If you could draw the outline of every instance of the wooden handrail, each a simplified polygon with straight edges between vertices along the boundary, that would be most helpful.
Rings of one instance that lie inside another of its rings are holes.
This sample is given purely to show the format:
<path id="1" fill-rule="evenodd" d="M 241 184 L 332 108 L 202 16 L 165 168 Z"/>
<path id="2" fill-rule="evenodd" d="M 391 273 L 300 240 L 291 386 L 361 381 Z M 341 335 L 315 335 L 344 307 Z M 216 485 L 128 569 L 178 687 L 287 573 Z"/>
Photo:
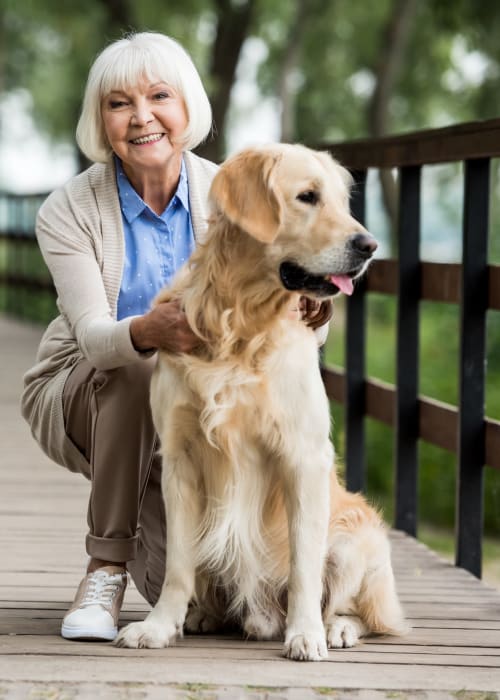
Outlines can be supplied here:
<path id="1" fill-rule="evenodd" d="M 424 396 L 419 396 L 418 400 L 419 422 L 420 437 L 427 442 L 452 452 L 456 452 L 458 428 L 458 407 Z M 364 380 L 364 391 L 366 415 L 391 427 L 395 427 L 395 412 L 396 386 L 371 377 Z M 491 467 L 500 470 L 500 422 L 486 417 L 484 421 L 486 464 Z M 323 380 L 329 397 L 340 403 L 345 403 L 345 371 L 338 367 L 323 366 L 322 371 Z"/>
<path id="2" fill-rule="evenodd" d="M 457 263 L 439 263 L 421 261 L 419 265 L 421 292 L 420 296 L 421 300 L 460 304 L 461 265 Z M 366 281 L 367 291 L 394 295 L 398 294 L 398 264 L 396 260 L 390 259 L 380 259 L 373 262 L 369 270 Z M 500 265 L 488 265 L 488 309 L 500 310 Z"/>
<path id="3" fill-rule="evenodd" d="M 369 168 L 387 168 L 455 162 L 470 159 L 498 157 L 500 153 L 500 118 L 482 121 L 472 122 L 447 127 L 373 139 L 362 139 L 339 143 L 320 144 L 319 147 L 327 150 L 351 170 L 363 170 Z"/>

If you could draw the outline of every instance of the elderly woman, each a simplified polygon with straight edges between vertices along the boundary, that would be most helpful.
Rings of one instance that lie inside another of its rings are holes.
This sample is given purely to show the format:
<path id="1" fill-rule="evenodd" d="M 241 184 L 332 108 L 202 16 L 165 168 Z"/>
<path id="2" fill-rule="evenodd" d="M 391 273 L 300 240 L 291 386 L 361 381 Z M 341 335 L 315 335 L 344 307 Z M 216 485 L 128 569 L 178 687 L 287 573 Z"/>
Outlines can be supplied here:
<path id="1" fill-rule="evenodd" d="M 86 547 L 89 557 L 87 572 L 78 589 L 74 603 L 62 621 L 62 636 L 68 639 L 114 640 L 129 570 L 143 596 L 154 604 L 164 576 L 165 521 L 160 486 L 160 465 L 148 398 L 155 351 L 190 352 L 199 341 L 188 325 L 183 311 L 174 303 L 161 303 L 151 310 L 151 300 L 183 264 L 206 231 L 207 194 L 217 166 L 191 153 L 211 130 L 211 109 L 198 73 L 184 49 L 172 39 L 157 33 L 138 33 L 111 44 L 97 58 L 90 71 L 76 137 L 81 150 L 95 164 L 48 197 L 37 218 L 37 238 L 57 290 L 60 315 L 48 327 L 42 339 L 35 366 L 26 374 L 21 409 L 38 443 L 51 459 L 91 480 Z M 308 308 L 303 313 L 311 325 L 326 321 L 324 311 Z"/>

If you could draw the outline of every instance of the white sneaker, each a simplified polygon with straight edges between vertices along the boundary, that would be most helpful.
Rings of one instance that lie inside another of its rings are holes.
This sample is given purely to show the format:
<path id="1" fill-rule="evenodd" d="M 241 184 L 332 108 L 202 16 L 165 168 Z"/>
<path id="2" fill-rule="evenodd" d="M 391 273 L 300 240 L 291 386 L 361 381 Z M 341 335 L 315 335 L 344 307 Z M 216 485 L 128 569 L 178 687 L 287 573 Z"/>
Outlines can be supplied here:
<path id="1" fill-rule="evenodd" d="M 127 575 L 120 567 L 106 566 L 86 575 L 80 584 L 73 604 L 62 620 L 61 636 L 66 639 L 88 639 L 108 641 L 114 640 L 118 632 L 118 620 L 128 579 Z"/>

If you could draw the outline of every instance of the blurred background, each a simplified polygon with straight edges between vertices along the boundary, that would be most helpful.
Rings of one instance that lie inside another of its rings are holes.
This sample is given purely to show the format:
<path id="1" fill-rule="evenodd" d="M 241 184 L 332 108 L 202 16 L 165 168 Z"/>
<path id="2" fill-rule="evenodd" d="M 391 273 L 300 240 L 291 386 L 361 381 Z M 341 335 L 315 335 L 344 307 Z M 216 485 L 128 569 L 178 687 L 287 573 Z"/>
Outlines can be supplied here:
<path id="1" fill-rule="evenodd" d="M 213 137 L 198 152 L 217 162 L 244 146 L 273 140 L 298 141 L 314 146 L 497 117 L 500 112 L 500 7 L 498 0 L 380 0 L 371 3 L 348 0 L 152 0 L 65 0 L 2 0 L 0 4 L 0 193 L 34 196 L 17 226 L 28 233 L 37 207 L 44 195 L 87 165 L 73 141 L 87 72 L 97 53 L 108 43 L 130 31 L 155 30 L 174 36 L 191 53 L 212 101 L 215 125 Z M 461 261 L 462 189 L 461 165 L 424 167 L 421 259 L 455 263 Z M 456 405 L 458 393 L 459 308 L 451 305 L 421 302 L 420 393 Z M 452 553 L 456 456 L 422 442 L 420 453 L 420 538 L 447 554 Z M 396 301 L 391 297 L 369 294 L 367 374 L 389 382 L 394 382 Z M 394 233 L 397 214 L 397 176 L 390 171 L 382 175 L 368 174 L 368 227 L 380 241 L 380 257 L 398 255 Z M 368 493 L 383 508 L 390 523 L 393 482 L 392 429 L 368 419 Z M 500 583 L 500 472 L 485 470 L 485 579 Z M 500 420 L 500 312 L 488 312 L 488 347 L 487 416 Z M 0 291 L 0 309 L 45 324 L 56 312 L 52 295 L 39 293 L 34 300 L 17 292 L 13 301 L 4 287 Z M 489 263 L 500 264 L 500 191 L 499 162 L 493 161 Z M 337 301 L 325 361 L 343 366 L 343 302 Z M 343 451 L 343 410 L 333 403 L 334 439 L 340 457 Z M 0 238 L 0 269 L 11 269 L 19 263 Z M 0 230 L 10 225 L 8 200 L 0 198 Z M 37 272 L 43 265 L 36 253 L 28 253 L 22 265 Z"/>

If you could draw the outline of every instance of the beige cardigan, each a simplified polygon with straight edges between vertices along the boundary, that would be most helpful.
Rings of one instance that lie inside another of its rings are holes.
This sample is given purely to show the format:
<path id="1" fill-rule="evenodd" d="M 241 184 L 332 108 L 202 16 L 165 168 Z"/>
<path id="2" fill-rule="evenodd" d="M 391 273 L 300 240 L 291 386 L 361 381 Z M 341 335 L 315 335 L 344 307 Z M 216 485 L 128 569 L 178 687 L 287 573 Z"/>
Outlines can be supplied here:
<path id="1" fill-rule="evenodd" d="M 57 303 L 60 313 L 49 325 L 40 343 L 35 364 L 24 376 L 24 390 L 21 401 L 21 410 L 40 446 L 51 459 L 73 471 L 82 471 L 84 458 L 65 434 L 62 406 L 62 393 L 66 379 L 75 363 L 85 356 L 97 369 L 109 369 L 148 358 L 150 354 L 137 352 L 131 342 L 129 328 L 132 317 L 117 321 L 116 312 L 124 259 L 124 237 L 114 163 L 94 165 L 51 194 L 42 206 L 37 217 L 36 233 L 40 248 L 57 290 Z M 190 208 L 194 233 L 197 241 L 203 240 L 207 227 L 208 190 L 218 167 L 214 164 L 186 151 L 185 156 L 189 187 Z"/>

